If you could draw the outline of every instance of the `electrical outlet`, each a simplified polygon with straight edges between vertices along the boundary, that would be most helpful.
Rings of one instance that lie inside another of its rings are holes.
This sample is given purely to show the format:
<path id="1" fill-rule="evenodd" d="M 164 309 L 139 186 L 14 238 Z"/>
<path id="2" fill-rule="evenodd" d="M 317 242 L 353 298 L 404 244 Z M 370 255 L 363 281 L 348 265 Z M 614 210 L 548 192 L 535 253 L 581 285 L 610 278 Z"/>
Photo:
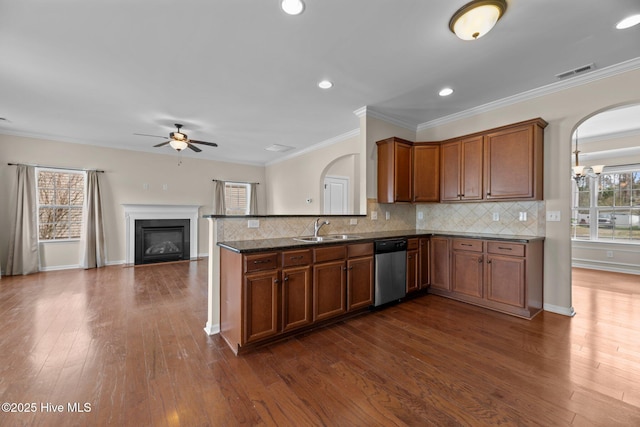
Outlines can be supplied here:
<path id="1" fill-rule="evenodd" d="M 546 214 L 546 220 L 549 222 L 557 222 L 561 221 L 561 215 L 560 211 L 547 211 Z"/>
<path id="2" fill-rule="evenodd" d="M 248 228 L 259 228 L 259 220 L 248 220 Z"/>
<path id="3" fill-rule="evenodd" d="M 385 219 L 388 220 L 390 219 L 390 212 L 386 211 L 388 212 L 385 212 Z"/>
<path id="4" fill-rule="evenodd" d="M 148 183 L 143 183 L 143 190 L 149 190 L 150 187 Z"/>
<path id="5" fill-rule="evenodd" d="M 378 218 L 377 211 L 372 211 L 371 214 L 371 220 L 377 220 Z"/>
<path id="6" fill-rule="evenodd" d="M 358 221 L 356 218 L 351 218 L 350 221 L 350 225 L 357 225 Z"/>
<path id="7" fill-rule="evenodd" d="M 498 212 L 493 212 L 492 219 L 493 217 L 493 221 L 498 221 L 500 220 L 500 216 Z"/>
<path id="8" fill-rule="evenodd" d="M 168 189 L 168 184 L 164 183 L 166 184 L 162 184 L 162 189 L 165 191 L 169 190 Z"/>
<path id="9" fill-rule="evenodd" d="M 614 251 L 606 251 L 606 254 L 607 258 L 612 258 L 614 257 L 613 252 Z"/>
<path id="10" fill-rule="evenodd" d="M 421 220 L 425 217 L 424 216 L 423 212 L 418 212 L 418 219 Z"/>

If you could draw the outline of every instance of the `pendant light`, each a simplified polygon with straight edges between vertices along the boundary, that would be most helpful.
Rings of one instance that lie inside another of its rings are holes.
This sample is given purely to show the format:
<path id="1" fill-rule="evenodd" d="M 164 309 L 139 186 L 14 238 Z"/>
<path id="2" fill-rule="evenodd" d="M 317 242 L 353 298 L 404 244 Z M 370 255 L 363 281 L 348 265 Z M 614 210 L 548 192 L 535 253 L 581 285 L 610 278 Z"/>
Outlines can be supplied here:
<path id="1" fill-rule="evenodd" d="M 573 174 L 573 178 L 578 186 L 584 186 L 586 177 L 596 177 L 600 175 L 603 171 L 605 165 L 595 165 L 589 168 L 579 164 L 578 136 L 577 129 L 575 133 L 576 137 L 575 150 L 573 153 L 575 154 L 575 165 L 572 169 Z"/>
<path id="2" fill-rule="evenodd" d="M 450 30 L 463 40 L 475 40 L 483 36 L 491 30 L 502 16 L 506 10 L 507 4 L 505 0 L 474 0 L 460 8 L 452 17 L 449 23 Z"/>

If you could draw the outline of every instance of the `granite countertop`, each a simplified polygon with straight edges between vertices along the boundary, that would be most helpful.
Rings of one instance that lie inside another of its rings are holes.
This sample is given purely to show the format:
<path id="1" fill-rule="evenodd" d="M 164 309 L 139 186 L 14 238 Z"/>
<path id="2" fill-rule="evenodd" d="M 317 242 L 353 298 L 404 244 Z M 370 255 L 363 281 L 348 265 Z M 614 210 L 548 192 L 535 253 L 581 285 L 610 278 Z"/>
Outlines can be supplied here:
<path id="1" fill-rule="evenodd" d="M 218 246 L 239 253 L 243 253 L 260 252 L 268 250 L 276 250 L 297 249 L 315 246 L 337 244 L 364 243 L 382 239 L 407 237 L 432 236 L 457 237 L 475 239 L 509 241 L 513 242 L 526 243 L 538 240 L 544 240 L 544 237 L 495 234 L 472 233 L 445 231 L 435 231 L 410 229 L 412 230 L 404 230 L 384 231 L 365 233 L 352 233 L 360 237 L 346 240 L 334 240 L 319 242 L 303 242 L 297 241 L 292 237 L 238 241 L 233 241 L 217 242 Z"/>

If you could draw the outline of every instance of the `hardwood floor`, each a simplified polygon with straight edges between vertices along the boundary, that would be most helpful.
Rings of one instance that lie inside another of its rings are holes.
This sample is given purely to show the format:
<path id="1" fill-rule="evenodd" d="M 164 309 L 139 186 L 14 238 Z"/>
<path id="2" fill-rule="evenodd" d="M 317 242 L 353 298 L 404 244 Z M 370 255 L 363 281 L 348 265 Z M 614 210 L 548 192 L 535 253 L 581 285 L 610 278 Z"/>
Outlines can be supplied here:
<path id="1" fill-rule="evenodd" d="M 545 312 L 528 321 L 430 295 L 374 312 L 236 357 L 218 336 L 208 337 L 203 330 L 206 319 L 206 261 L 135 268 L 109 267 L 100 269 L 53 272 L 0 279 L 0 394 L 2 402 L 35 405 L 36 413 L 1 413 L 0 425 L 86 426 L 325 425 L 548 425 L 640 426 L 640 277 L 574 269 L 573 304 L 578 314 L 572 318 Z M 68 405 L 75 404 L 86 412 L 70 412 Z"/>

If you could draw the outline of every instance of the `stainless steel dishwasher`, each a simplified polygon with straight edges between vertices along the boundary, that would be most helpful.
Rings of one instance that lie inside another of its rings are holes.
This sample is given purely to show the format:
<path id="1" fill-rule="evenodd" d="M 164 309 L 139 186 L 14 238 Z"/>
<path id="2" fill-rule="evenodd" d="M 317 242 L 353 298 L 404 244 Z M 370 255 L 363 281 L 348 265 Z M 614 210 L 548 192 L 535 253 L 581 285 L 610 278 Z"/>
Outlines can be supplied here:
<path id="1" fill-rule="evenodd" d="M 375 287 L 374 306 L 379 306 L 386 303 L 398 300 L 406 296 L 406 276 L 407 258 L 406 260 L 407 243 L 407 239 L 386 239 L 374 241 L 375 261 Z"/>

